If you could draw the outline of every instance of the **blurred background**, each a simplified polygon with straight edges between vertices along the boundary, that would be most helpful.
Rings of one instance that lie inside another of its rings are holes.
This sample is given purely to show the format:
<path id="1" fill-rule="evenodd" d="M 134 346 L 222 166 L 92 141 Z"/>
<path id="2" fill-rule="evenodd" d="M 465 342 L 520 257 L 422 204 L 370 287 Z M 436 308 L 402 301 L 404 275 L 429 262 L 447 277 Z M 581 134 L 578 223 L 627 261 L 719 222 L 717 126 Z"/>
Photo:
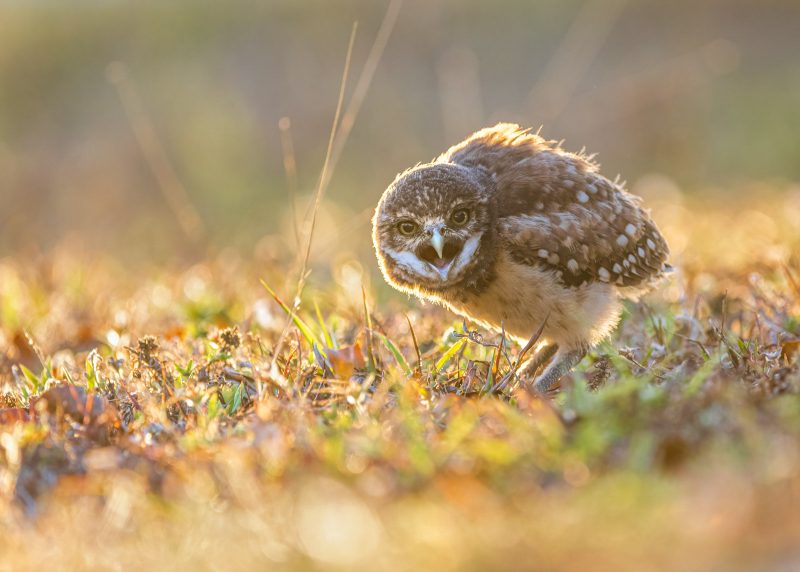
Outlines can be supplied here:
<path id="1" fill-rule="evenodd" d="M 302 219 L 320 176 L 353 21 L 358 23 L 345 104 L 352 96 L 388 6 L 387 1 L 361 0 L 142 2 L 113 1 L 6 1 L 0 3 L 0 256 L 34 256 L 65 246 L 116 259 L 128 266 L 178 264 L 229 248 L 257 261 L 290 260 L 297 246 L 289 199 L 295 196 L 297 219 Z M 371 264 L 369 217 L 379 195 L 399 170 L 431 158 L 480 127 L 500 121 L 515 121 L 564 142 L 567 149 L 596 152 L 607 176 L 621 175 L 633 190 L 670 205 L 694 194 L 786 200 L 788 216 L 800 218 L 800 137 L 800 4 L 795 0 L 499 0 L 405 0 L 324 199 L 315 241 L 314 262 L 325 276 L 328 261 L 344 254 Z M 769 226 L 770 219 L 756 217 L 754 225 Z"/>

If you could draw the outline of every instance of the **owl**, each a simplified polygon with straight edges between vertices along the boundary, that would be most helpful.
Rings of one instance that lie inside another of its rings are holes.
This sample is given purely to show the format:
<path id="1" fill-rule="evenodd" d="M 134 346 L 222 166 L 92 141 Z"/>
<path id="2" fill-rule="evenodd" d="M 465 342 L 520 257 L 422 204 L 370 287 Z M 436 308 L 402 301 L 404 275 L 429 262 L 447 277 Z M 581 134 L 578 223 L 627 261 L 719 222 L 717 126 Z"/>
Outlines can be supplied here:
<path id="1" fill-rule="evenodd" d="M 415 166 L 399 174 L 382 195 L 373 218 L 373 240 L 379 266 L 388 283 L 402 291 L 436 303 L 491 330 L 502 330 L 523 345 L 545 324 L 536 353 L 523 368 L 521 377 L 537 392 L 546 392 L 578 363 L 591 347 L 609 336 L 619 321 L 623 299 L 637 299 L 667 272 L 668 245 L 638 198 L 625 191 L 621 185 L 602 176 L 591 157 L 567 152 L 556 143 L 513 124 L 501 124 L 478 131 L 431 162 Z"/>

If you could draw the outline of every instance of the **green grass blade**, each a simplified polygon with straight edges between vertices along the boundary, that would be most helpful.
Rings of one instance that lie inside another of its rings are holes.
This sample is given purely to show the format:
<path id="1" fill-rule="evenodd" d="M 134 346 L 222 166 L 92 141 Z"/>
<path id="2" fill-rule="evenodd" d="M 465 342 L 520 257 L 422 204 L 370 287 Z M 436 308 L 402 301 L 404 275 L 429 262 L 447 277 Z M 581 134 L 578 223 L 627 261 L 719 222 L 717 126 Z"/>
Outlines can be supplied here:
<path id="1" fill-rule="evenodd" d="M 18 364 L 19 368 L 27 382 L 28 382 L 33 393 L 37 393 L 40 388 L 40 381 L 38 377 L 32 371 L 22 364 Z"/>
<path id="2" fill-rule="evenodd" d="M 370 313 L 368 308 L 365 288 L 362 283 L 362 300 L 365 319 L 365 338 L 367 346 L 368 360 L 368 370 L 374 373 L 376 370 L 376 363 L 373 342 L 373 327 Z"/>
<path id="3" fill-rule="evenodd" d="M 500 354 L 501 352 L 500 347 L 494 349 L 494 351 L 491 362 L 488 369 L 486 384 L 485 385 L 484 390 L 487 394 L 492 391 L 495 385 L 495 380 Z"/>
<path id="4" fill-rule="evenodd" d="M 332 348 L 336 348 L 336 345 L 331 335 L 329 330 L 326 325 L 317 302 L 315 298 L 314 304 L 315 313 L 327 347 Z"/>
<path id="5" fill-rule="evenodd" d="M 261 283 L 279 305 L 293 321 L 303 336 L 310 345 L 316 345 L 324 356 L 324 351 L 317 337 L 307 323 L 300 318 L 290 307 L 283 302 L 269 285 L 262 279 Z"/>
<path id="6" fill-rule="evenodd" d="M 447 364 L 461 349 L 465 344 L 468 338 L 461 338 L 453 344 L 441 357 L 436 363 L 434 367 L 436 373 L 441 371 Z"/>
<path id="7" fill-rule="evenodd" d="M 244 387 L 244 383 L 239 383 L 239 384 L 234 393 L 232 402 L 229 411 L 230 415 L 234 413 L 241 407 L 242 402 L 242 398 Z"/>
<path id="8" fill-rule="evenodd" d="M 87 380 L 87 387 L 91 392 L 101 387 L 102 387 L 102 381 L 97 371 L 96 365 L 99 355 L 95 347 L 88 355 L 85 362 L 85 368 Z"/>
<path id="9" fill-rule="evenodd" d="M 219 399 L 216 393 L 213 393 L 210 397 L 207 404 L 206 409 L 206 416 L 209 421 L 214 418 L 220 413 L 220 406 Z"/>
<path id="10" fill-rule="evenodd" d="M 403 370 L 406 376 L 411 376 L 413 372 L 409 365 L 397 346 L 386 336 L 376 331 L 375 333 L 390 352 Z"/>

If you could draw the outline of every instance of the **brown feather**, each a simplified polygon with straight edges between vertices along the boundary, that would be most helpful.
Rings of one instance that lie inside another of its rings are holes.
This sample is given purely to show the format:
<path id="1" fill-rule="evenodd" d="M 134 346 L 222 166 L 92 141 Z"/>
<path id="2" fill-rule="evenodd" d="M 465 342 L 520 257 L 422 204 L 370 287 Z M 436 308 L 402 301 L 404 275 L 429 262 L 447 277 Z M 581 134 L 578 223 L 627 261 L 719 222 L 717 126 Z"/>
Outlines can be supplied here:
<path id="1" fill-rule="evenodd" d="M 500 239 L 517 262 L 552 269 L 563 284 L 572 287 L 595 281 L 606 282 L 624 287 L 643 287 L 657 279 L 663 271 L 669 252 L 666 242 L 646 211 L 640 205 L 640 200 L 598 173 L 598 165 L 589 157 L 564 151 L 555 143 L 512 124 L 500 124 L 479 131 L 437 158 L 437 163 L 452 163 L 485 170 L 494 182 L 494 195 Z"/>

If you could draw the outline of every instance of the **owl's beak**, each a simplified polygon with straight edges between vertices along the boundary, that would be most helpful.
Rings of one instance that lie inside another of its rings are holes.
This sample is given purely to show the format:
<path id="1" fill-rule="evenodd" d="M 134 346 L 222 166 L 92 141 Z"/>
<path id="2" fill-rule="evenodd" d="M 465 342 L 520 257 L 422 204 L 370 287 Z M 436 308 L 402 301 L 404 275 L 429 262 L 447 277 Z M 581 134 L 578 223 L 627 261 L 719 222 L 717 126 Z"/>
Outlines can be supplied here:
<path id="1" fill-rule="evenodd" d="M 431 239 L 431 244 L 436 252 L 439 258 L 443 258 L 444 240 L 439 229 L 434 229 Z"/>
<path id="2" fill-rule="evenodd" d="M 442 280 L 446 280 L 454 262 L 463 248 L 463 244 L 456 240 L 452 239 L 448 241 L 442 236 L 441 229 L 435 228 L 430 231 L 431 235 L 428 243 L 421 245 L 416 252 L 417 257 L 421 260 L 427 263 L 438 273 Z"/>

